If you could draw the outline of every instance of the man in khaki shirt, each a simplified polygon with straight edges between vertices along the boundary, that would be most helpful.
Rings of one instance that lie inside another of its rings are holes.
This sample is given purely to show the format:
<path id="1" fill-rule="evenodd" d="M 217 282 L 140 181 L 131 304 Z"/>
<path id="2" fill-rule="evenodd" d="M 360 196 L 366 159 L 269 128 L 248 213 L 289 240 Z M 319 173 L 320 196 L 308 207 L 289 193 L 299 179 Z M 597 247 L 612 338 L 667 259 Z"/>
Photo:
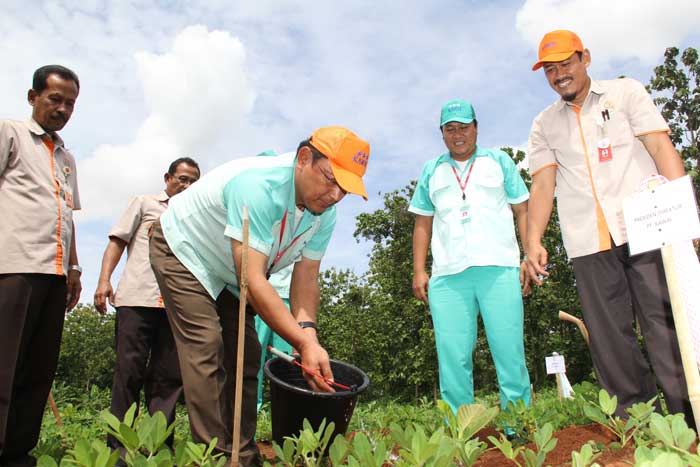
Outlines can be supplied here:
<path id="1" fill-rule="evenodd" d="M 572 261 L 584 318 L 590 333 L 590 346 L 593 363 L 601 386 L 619 398 L 618 415 L 625 416 L 624 409 L 657 396 L 656 381 L 661 386 L 669 412 L 683 412 L 688 423 L 694 426 L 660 253 L 656 251 L 630 256 L 622 214 L 622 200 L 638 190 L 646 178 L 658 173 L 671 180 L 684 175 L 683 164 L 668 135 L 669 128 L 641 83 L 628 78 L 605 81 L 592 81 L 586 72 L 592 57 L 577 35 L 570 31 L 558 30 L 546 34 L 540 44 L 539 59 L 532 70 L 543 68 L 548 83 L 561 98 L 538 115 L 533 122 L 528 148 L 529 168 L 532 178 L 526 249 L 529 272 L 537 284 L 542 284 L 538 276 L 546 276 L 547 253 L 540 242 L 550 217 L 556 189 L 561 230 L 566 251 Z M 639 322 L 651 364 L 651 369 L 638 345 L 634 325 L 635 319 Z"/>
<path id="2" fill-rule="evenodd" d="M 170 198 L 183 191 L 200 178 L 199 165 L 190 157 L 183 157 L 172 162 L 164 176 L 165 190 L 156 195 L 145 195 L 132 198 L 118 222 L 109 233 L 109 242 L 104 253 L 98 285 L 94 297 L 94 303 L 97 310 L 102 313 L 106 312 L 107 300 L 116 308 L 116 320 L 115 335 L 117 356 L 112 391 L 111 412 L 121 420 L 131 405 L 139 402 L 139 394 L 142 388 L 149 413 L 163 412 L 169 424 L 175 420 L 175 406 L 183 390 L 175 344 L 148 255 L 149 247 L 148 230 L 167 207 Z M 110 278 L 126 247 L 128 252 L 126 265 L 120 279 L 116 294 L 112 289 Z M 119 443 L 112 437 L 107 441 L 114 448 L 119 447 Z"/>
<path id="3" fill-rule="evenodd" d="M 0 377 L 0 466 L 33 466 L 37 461 L 28 453 L 37 444 L 45 404 L 55 375 L 65 312 L 73 308 L 79 299 L 81 287 L 72 211 L 80 209 L 75 161 L 56 132 L 62 129 L 71 117 L 79 92 L 79 79 L 74 72 L 60 65 L 49 65 L 37 69 L 34 74 L 32 87 L 28 92 L 28 102 L 33 108 L 31 119 L 23 121 L 0 120 L 0 212 L 4 213 L 0 227 Z"/>

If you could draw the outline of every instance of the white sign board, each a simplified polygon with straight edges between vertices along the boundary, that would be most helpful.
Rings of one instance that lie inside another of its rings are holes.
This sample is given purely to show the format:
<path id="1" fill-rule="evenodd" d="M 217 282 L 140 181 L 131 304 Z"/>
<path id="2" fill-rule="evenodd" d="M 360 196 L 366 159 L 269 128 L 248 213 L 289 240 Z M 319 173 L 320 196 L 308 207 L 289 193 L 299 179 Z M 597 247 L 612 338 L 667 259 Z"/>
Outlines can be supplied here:
<path id="1" fill-rule="evenodd" d="M 558 355 L 554 355 L 556 356 L 545 357 L 546 368 L 547 374 L 565 373 L 565 363 L 564 356 Z"/>
<path id="2" fill-rule="evenodd" d="M 700 224 L 694 194 L 689 176 L 685 176 L 675 180 L 659 185 L 654 188 L 637 193 L 625 199 L 623 203 L 623 212 L 631 256 L 632 255 L 660 248 L 677 242 L 690 240 L 700 237 Z"/>

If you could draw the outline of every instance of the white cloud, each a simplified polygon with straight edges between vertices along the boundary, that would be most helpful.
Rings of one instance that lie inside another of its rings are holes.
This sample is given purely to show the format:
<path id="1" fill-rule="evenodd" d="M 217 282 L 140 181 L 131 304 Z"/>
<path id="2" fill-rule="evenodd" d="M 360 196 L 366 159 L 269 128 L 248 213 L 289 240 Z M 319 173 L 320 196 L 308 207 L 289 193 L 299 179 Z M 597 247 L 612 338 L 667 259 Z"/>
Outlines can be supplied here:
<path id="1" fill-rule="evenodd" d="M 666 47 L 680 44 L 687 35 L 698 33 L 698 19 L 700 15 L 700 0 L 671 0 L 664 2 L 655 0 L 527 0 L 516 14 L 516 29 L 531 45 L 534 52 L 545 32 L 556 29 L 569 29 L 575 31 L 592 54 L 592 65 L 595 70 L 607 70 L 615 61 L 638 60 L 642 64 L 648 66 L 657 64 Z"/>
<path id="2" fill-rule="evenodd" d="M 203 26 L 189 26 L 176 36 L 171 50 L 165 53 L 137 52 L 135 56 L 149 114 L 136 133 L 134 140 L 125 144 L 104 144 L 97 147 L 91 156 L 80 161 L 79 174 L 84 211 L 80 218 L 84 221 L 114 217 L 123 208 L 127 199 L 135 194 L 159 191 L 162 186 L 162 176 L 171 161 L 180 156 L 198 153 L 216 138 L 235 139 L 247 126 L 244 122 L 253 105 L 255 94 L 247 77 L 244 46 L 238 39 L 223 31 L 209 31 Z"/>

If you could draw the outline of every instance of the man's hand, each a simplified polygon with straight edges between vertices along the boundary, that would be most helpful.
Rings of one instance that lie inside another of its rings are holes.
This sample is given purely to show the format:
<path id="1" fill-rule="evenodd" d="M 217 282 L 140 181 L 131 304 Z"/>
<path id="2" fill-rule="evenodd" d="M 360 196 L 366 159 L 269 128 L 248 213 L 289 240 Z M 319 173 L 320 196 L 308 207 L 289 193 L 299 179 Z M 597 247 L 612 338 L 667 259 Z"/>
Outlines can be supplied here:
<path id="1" fill-rule="evenodd" d="M 114 305 L 113 304 L 114 293 L 110 281 L 106 280 L 100 280 L 94 295 L 94 305 L 97 311 L 102 314 L 106 313 L 107 307 L 107 300 L 109 300 L 110 305 Z"/>
<path id="2" fill-rule="evenodd" d="M 548 255 L 546 249 L 539 242 L 530 246 L 527 251 L 527 259 L 526 261 L 530 277 L 538 285 L 542 285 L 542 278 L 549 275 L 545 268 L 548 261 Z"/>
<path id="3" fill-rule="evenodd" d="M 525 259 L 520 266 L 520 279 L 521 291 L 523 296 L 528 296 L 531 291 L 531 277 L 530 273 L 528 269 L 527 262 Z"/>
<path id="4" fill-rule="evenodd" d="M 67 274 L 66 281 L 67 287 L 66 310 L 69 311 L 73 309 L 78 302 L 82 288 L 80 279 L 81 273 L 75 270 L 69 270 Z"/>
<path id="5" fill-rule="evenodd" d="M 329 357 L 325 349 L 314 339 L 308 339 L 299 350 L 301 356 L 302 364 L 311 370 L 315 371 L 328 379 L 333 380 L 333 376 L 330 365 Z M 309 374 L 303 371 L 303 375 L 312 390 L 316 392 L 335 392 L 333 388 L 322 379 Z"/>
<path id="6" fill-rule="evenodd" d="M 425 271 L 421 271 L 414 274 L 412 286 L 413 293 L 415 297 L 423 302 L 428 307 L 428 286 L 430 277 Z"/>

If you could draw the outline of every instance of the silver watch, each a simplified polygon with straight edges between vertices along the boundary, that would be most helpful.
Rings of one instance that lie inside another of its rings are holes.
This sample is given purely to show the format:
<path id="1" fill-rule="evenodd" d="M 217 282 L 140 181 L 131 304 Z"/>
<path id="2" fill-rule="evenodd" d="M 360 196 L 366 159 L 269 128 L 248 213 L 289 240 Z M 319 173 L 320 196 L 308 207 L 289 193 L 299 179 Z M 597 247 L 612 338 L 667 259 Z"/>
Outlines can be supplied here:
<path id="1" fill-rule="evenodd" d="M 80 274 L 82 274 L 83 270 L 81 266 L 77 264 L 72 264 L 74 265 L 69 265 L 69 271 L 76 271 Z"/>

